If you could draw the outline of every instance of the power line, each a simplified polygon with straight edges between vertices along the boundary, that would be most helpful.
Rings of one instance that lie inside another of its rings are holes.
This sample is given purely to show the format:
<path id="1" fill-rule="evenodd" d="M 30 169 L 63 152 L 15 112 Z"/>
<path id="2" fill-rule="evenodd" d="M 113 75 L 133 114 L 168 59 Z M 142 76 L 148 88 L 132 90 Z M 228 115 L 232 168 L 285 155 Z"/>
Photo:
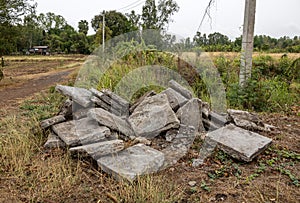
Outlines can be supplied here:
<path id="1" fill-rule="evenodd" d="M 210 14 L 210 10 L 211 6 L 215 3 L 215 0 L 210 0 L 208 5 L 205 10 L 205 12 L 203 16 L 199 26 L 198 25 L 197 33 L 199 31 L 201 27 L 206 16 L 206 14 L 209 18 L 210 20 L 211 18 Z"/>
<path id="2" fill-rule="evenodd" d="M 117 11 L 124 10 L 125 9 L 125 10 L 128 10 L 131 9 L 131 6 L 133 6 L 133 8 L 141 4 L 141 3 L 144 3 L 144 0 L 138 0 L 126 6 L 122 7 L 122 8 L 117 9 Z M 136 3 L 137 5 L 135 5 Z M 133 6 L 134 4 L 135 6 Z M 129 6 L 130 8 L 128 8 Z M 143 1 L 141 2 L 141 1 Z"/>

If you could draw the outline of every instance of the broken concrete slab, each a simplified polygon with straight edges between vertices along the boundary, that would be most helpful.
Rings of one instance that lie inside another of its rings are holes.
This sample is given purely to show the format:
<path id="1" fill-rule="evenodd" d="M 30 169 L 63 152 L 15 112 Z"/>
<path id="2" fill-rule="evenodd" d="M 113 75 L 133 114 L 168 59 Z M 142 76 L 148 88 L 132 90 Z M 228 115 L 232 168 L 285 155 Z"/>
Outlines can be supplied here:
<path id="1" fill-rule="evenodd" d="M 96 160 L 103 156 L 113 153 L 116 153 L 124 149 L 124 142 L 121 140 L 110 140 L 112 141 L 107 141 L 99 142 L 82 146 L 74 147 L 69 149 L 71 153 L 77 153 L 79 154 L 91 156 L 92 158 Z"/>
<path id="2" fill-rule="evenodd" d="M 174 80 L 170 80 L 172 81 L 169 81 L 169 84 L 170 88 L 171 88 L 179 93 L 183 96 L 188 99 L 192 99 L 193 95 L 192 94 L 189 90 L 182 86 Z"/>
<path id="3" fill-rule="evenodd" d="M 52 129 L 67 145 L 72 147 L 84 144 L 88 144 L 96 142 L 106 141 L 111 139 L 110 138 L 111 133 L 110 131 L 107 127 L 103 126 L 99 126 L 97 122 L 88 118 L 82 118 L 84 119 L 77 120 L 73 120 L 52 126 Z"/>
<path id="4" fill-rule="evenodd" d="M 150 147 L 146 146 L 142 144 L 138 144 L 124 150 L 120 152 L 102 157 L 97 160 L 99 167 L 106 173 L 110 174 L 118 180 L 126 179 L 130 182 L 134 180 L 139 176 L 157 172 L 159 171 L 164 162 L 164 154 L 161 152 Z"/>
<path id="5" fill-rule="evenodd" d="M 178 119 L 170 106 L 167 96 L 164 94 L 160 94 L 150 97 L 146 98 L 139 106 L 137 106 L 133 113 L 129 117 L 129 121 L 137 136 L 146 137 L 144 138 L 151 139 L 163 132 L 173 128 L 178 128 L 180 123 Z"/>
<path id="6" fill-rule="evenodd" d="M 52 132 L 50 132 L 47 139 L 46 143 L 44 144 L 44 148 L 48 149 L 61 148 L 65 148 L 66 146 L 66 145 L 57 135 Z"/>
<path id="7" fill-rule="evenodd" d="M 90 100 L 92 93 L 88 90 L 83 88 L 60 85 L 57 85 L 55 89 L 62 94 L 69 97 L 72 101 L 74 101 L 84 107 L 89 107 L 92 103 Z"/>
<path id="8" fill-rule="evenodd" d="M 239 110 L 229 109 L 227 110 L 228 114 L 228 121 L 234 123 L 235 125 L 245 129 L 257 131 L 267 131 L 267 132 L 275 129 L 275 127 L 264 123 L 262 121 L 256 114 L 245 111 Z"/>
<path id="9" fill-rule="evenodd" d="M 95 105 L 96 103 L 96 107 L 99 107 L 104 109 L 105 110 L 118 116 L 124 116 L 128 114 L 128 109 L 122 109 L 122 107 L 117 105 L 118 104 L 108 104 L 102 100 L 95 96 L 93 96 L 92 95 L 91 100 Z"/>
<path id="10" fill-rule="evenodd" d="M 235 158 L 241 160 L 248 162 L 252 161 L 255 157 L 266 149 L 271 143 L 272 139 L 263 136 L 253 132 L 243 129 L 232 124 L 226 126 L 212 132 L 208 133 L 207 137 L 213 141 L 218 142 L 217 147 L 230 155 Z"/>
<path id="11" fill-rule="evenodd" d="M 135 133 L 127 120 L 117 116 L 101 108 L 96 108 L 89 110 L 88 115 L 89 117 L 94 119 L 99 123 L 102 125 L 106 126 L 111 129 L 119 132 L 126 136 L 130 139 L 134 139 L 135 137 Z"/>
<path id="12" fill-rule="evenodd" d="M 134 104 L 130 106 L 129 112 L 132 113 L 139 104 L 145 99 L 152 96 L 156 95 L 156 92 L 152 90 L 153 91 L 148 92 L 138 99 Z"/>
<path id="13" fill-rule="evenodd" d="M 166 94 L 168 98 L 168 100 L 172 109 L 174 110 L 172 111 L 176 111 L 186 103 L 188 102 L 188 99 L 183 96 L 182 95 L 171 88 L 167 88 L 167 89 L 161 92 L 160 94 Z"/>
<path id="14" fill-rule="evenodd" d="M 205 119 L 203 119 L 202 122 L 203 122 L 203 126 L 204 126 L 206 130 L 210 132 L 218 129 L 224 126 L 218 125 L 214 123 L 209 120 Z"/>
<path id="15" fill-rule="evenodd" d="M 211 139 L 209 138 L 211 137 L 206 136 L 202 145 L 197 159 L 194 159 L 193 162 L 192 166 L 194 167 L 198 167 L 198 166 L 203 164 L 206 158 L 208 158 L 214 151 L 217 146 L 217 142 Z"/>
<path id="16" fill-rule="evenodd" d="M 55 116 L 51 118 L 41 121 L 40 124 L 41 128 L 44 129 L 51 127 L 53 125 L 66 121 L 65 117 L 62 115 L 57 115 L 59 116 Z"/>
<path id="17" fill-rule="evenodd" d="M 73 114 L 73 119 L 75 120 L 79 120 L 88 116 L 87 115 L 88 111 L 92 108 L 79 108 L 81 109 L 77 109 Z"/>
<path id="18" fill-rule="evenodd" d="M 197 132 L 198 132 L 200 128 L 201 131 L 199 132 L 204 132 L 204 129 L 202 121 L 201 110 L 201 100 L 194 98 L 190 100 L 187 103 L 179 109 L 176 114 L 179 120 L 181 125 L 192 126 L 196 131 Z"/>
<path id="19" fill-rule="evenodd" d="M 196 136 L 196 133 L 194 127 L 181 125 L 178 132 L 175 137 L 170 144 L 170 145 L 161 151 L 165 156 L 165 161 L 163 167 L 164 168 L 165 168 L 174 164 L 181 158 L 187 154 L 190 148 L 193 143 Z"/>

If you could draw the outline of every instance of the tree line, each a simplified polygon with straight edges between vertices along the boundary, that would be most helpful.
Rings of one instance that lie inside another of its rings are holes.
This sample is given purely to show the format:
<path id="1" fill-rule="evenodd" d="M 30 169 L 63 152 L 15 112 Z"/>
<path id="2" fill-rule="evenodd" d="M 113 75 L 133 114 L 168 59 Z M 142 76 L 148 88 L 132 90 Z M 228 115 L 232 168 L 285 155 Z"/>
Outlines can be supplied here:
<path id="1" fill-rule="evenodd" d="M 36 14 L 37 3 L 32 0 L 0 0 L 0 55 L 11 54 L 15 53 L 20 54 L 25 53 L 34 46 L 39 45 L 49 46 L 52 53 L 79 54 L 89 54 L 102 43 L 103 15 L 105 15 L 105 41 L 121 34 L 139 30 L 154 29 L 158 30 L 162 33 L 166 33 L 168 25 L 172 20 L 171 18 L 179 9 L 178 4 L 172 0 L 161 0 L 157 3 L 153 0 L 146 0 L 142 10 L 142 14 L 138 14 L 134 11 L 124 14 L 115 10 L 109 11 L 102 11 L 91 20 L 91 27 L 96 33 L 92 35 L 88 35 L 89 27 L 89 22 L 83 19 L 78 22 L 77 29 L 68 24 L 64 17 L 51 12 Z M 177 42 L 173 36 L 168 36 L 168 43 L 173 46 L 181 48 L 185 50 L 197 49 L 201 49 L 205 51 L 241 51 L 241 36 L 231 41 L 227 36 L 217 32 L 208 35 L 197 32 L 193 39 L 190 38 Z M 300 52 L 300 36 L 295 36 L 294 38 L 284 37 L 277 39 L 262 35 L 254 37 L 254 50 L 259 51 L 284 52 Z"/>

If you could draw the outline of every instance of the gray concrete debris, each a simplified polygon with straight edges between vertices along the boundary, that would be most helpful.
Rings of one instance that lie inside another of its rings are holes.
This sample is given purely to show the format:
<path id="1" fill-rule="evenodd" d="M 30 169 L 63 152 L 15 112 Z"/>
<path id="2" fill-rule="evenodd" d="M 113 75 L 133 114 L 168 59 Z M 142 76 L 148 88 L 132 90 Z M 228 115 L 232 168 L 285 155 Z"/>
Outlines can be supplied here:
<path id="1" fill-rule="evenodd" d="M 41 121 L 40 124 L 41 128 L 44 129 L 51 127 L 53 125 L 66 121 L 65 117 L 62 115 L 57 115 L 59 116 L 55 116 L 51 118 Z"/>
<path id="2" fill-rule="evenodd" d="M 62 94 L 69 97 L 72 101 L 74 101 L 84 107 L 89 107 L 92 103 L 90 100 L 92 93 L 88 90 L 83 88 L 73 87 L 69 86 L 57 85 L 55 89 Z"/>
<path id="3" fill-rule="evenodd" d="M 138 99 L 137 100 L 135 103 L 130 106 L 129 112 L 132 113 L 139 104 L 145 99 L 152 96 L 156 95 L 156 92 L 152 90 L 153 91 L 148 92 Z"/>
<path id="4" fill-rule="evenodd" d="M 69 99 L 67 99 L 60 108 L 60 110 L 58 114 L 61 115 L 62 115 L 66 118 L 71 118 L 72 116 L 72 112 L 73 114 L 72 110 L 73 102 Z"/>
<path id="5" fill-rule="evenodd" d="M 192 97 L 193 97 L 191 92 L 189 90 L 182 86 L 180 84 L 173 80 L 172 80 L 170 81 L 169 82 L 169 86 L 173 89 L 178 92 L 186 98 L 188 99 L 192 99 Z"/>
<path id="6" fill-rule="evenodd" d="M 204 133 L 204 129 L 202 121 L 201 112 L 201 100 L 194 98 L 192 99 L 178 110 L 176 114 L 179 120 L 181 125 L 191 126 L 193 126 L 197 133 L 200 128 L 202 133 L 203 131 Z"/>
<path id="7" fill-rule="evenodd" d="M 52 132 L 50 132 L 47 139 L 46 143 L 44 144 L 44 148 L 48 149 L 61 148 L 65 148 L 66 146 L 66 145 L 57 135 Z"/>
<path id="8" fill-rule="evenodd" d="M 210 111 L 209 114 L 209 119 L 211 122 L 217 124 L 215 125 L 224 126 L 227 122 L 227 114 L 223 114 L 217 113 L 213 111 Z"/>
<path id="9" fill-rule="evenodd" d="M 118 180 L 122 180 L 123 179 L 127 180 L 131 182 L 135 180 L 139 176 L 154 173 L 159 171 L 164 162 L 164 154 L 161 152 L 150 147 L 146 146 L 142 144 L 137 144 L 122 151 L 118 153 L 105 156 L 98 159 L 97 162 L 100 168 L 106 173 L 110 174 Z"/>
<path id="10" fill-rule="evenodd" d="M 182 95 L 171 88 L 167 88 L 167 89 L 161 92 L 160 94 L 166 94 L 171 107 L 175 112 L 181 107 L 188 102 L 188 99 L 183 96 Z"/>
<path id="11" fill-rule="evenodd" d="M 255 157 L 266 149 L 271 143 L 272 139 L 263 136 L 253 132 L 237 127 L 232 124 L 230 124 L 215 131 L 208 133 L 207 138 L 213 140 L 211 141 L 217 142 L 217 147 L 227 153 L 234 158 L 248 162 L 252 161 Z"/>
<path id="12" fill-rule="evenodd" d="M 106 126 L 113 130 L 117 131 L 128 137 L 129 139 L 133 139 L 135 138 L 135 134 L 128 121 L 126 120 L 128 119 L 123 119 L 101 108 L 96 108 L 89 110 L 88 115 L 89 117 L 94 119 L 99 123 L 102 125 Z"/>
<path id="13" fill-rule="evenodd" d="M 161 151 L 165 156 L 165 160 L 163 168 L 165 168 L 174 164 L 187 153 L 193 143 L 196 136 L 195 129 L 193 128 L 194 127 L 181 125 L 178 132 L 175 137 L 172 141 L 169 146 Z"/>
<path id="14" fill-rule="evenodd" d="M 179 127 L 179 121 L 175 114 L 172 110 L 169 103 L 166 94 L 160 94 L 150 97 L 146 98 L 134 111 L 129 117 L 129 121 L 137 136 L 146 137 L 147 139 L 151 139 L 155 137 L 161 133 L 170 129 Z"/>
<path id="15" fill-rule="evenodd" d="M 79 120 L 88 116 L 87 115 L 88 111 L 92 108 L 81 108 L 77 110 L 73 113 L 73 119 L 75 120 Z"/>
<path id="16" fill-rule="evenodd" d="M 216 124 L 206 119 L 203 119 L 202 122 L 203 122 L 203 126 L 204 126 L 206 130 L 210 132 L 218 129 L 222 127 L 223 127 L 223 126 Z"/>
<path id="17" fill-rule="evenodd" d="M 257 131 L 271 131 L 275 129 L 275 127 L 264 123 L 259 118 L 256 114 L 245 111 L 239 110 L 229 109 L 227 110 L 228 114 L 228 118 L 229 122 L 231 122 L 235 124 L 235 125 L 245 129 Z"/>
<path id="18" fill-rule="evenodd" d="M 96 160 L 103 156 L 113 153 L 116 153 L 124 149 L 124 142 L 121 140 L 112 140 L 110 141 L 106 141 L 90 144 L 82 146 L 74 147 L 69 149 L 71 153 L 76 153 L 80 154 L 84 156 L 90 156 L 94 159 Z"/>
<path id="19" fill-rule="evenodd" d="M 105 110 L 118 116 L 123 116 L 128 114 L 128 109 L 122 109 L 122 107 L 117 104 L 108 104 L 102 100 L 95 96 L 92 96 L 91 100 L 95 105 L 96 103 L 96 107 L 99 107 L 104 109 Z M 113 101 L 112 103 L 114 103 Z"/>
<path id="20" fill-rule="evenodd" d="M 68 145 L 66 146 L 72 146 L 70 147 L 81 145 L 110 140 L 110 136 L 111 134 L 110 130 L 106 127 L 102 126 L 99 126 L 97 122 L 88 118 L 84 118 L 76 121 L 74 120 L 58 124 L 52 126 L 52 130 Z"/>
<path id="21" fill-rule="evenodd" d="M 198 167 L 198 166 L 203 164 L 206 158 L 208 158 L 214 151 L 217 146 L 217 142 L 211 139 L 209 138 L 211 137 L 206 136 L 202 145 L 197 159 L 194 159 L 192 165 L 194 167 Z"/>

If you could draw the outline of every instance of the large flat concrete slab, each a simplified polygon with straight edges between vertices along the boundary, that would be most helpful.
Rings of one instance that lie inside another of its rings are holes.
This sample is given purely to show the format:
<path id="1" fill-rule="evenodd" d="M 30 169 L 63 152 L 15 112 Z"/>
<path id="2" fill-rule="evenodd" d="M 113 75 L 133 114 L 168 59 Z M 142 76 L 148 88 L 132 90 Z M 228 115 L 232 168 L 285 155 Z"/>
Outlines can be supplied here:
<path id="1" fill-rule="evenodd" d="M 158 172 L 164 162 L 164 154 L 161 152 L 150 147 L 146 146 L 143 144 L 138 144 L 121 151 L 121 152 L 105 156 L 98 159 L 97 162 L 99 166 L 105 172 L 111 175 L 118 180 L 122 180 L 123 179 L 131 181 L 135 180 L 138 176 Z"/>
<path id="2" fill-rule="evenodd" d="M 241 160 L 248 162 L 252 161 L 256 156 L 264 151 L 271 143 L 272 139 L 263 136 L 258 134 L 241 128 L 231 124 L 226 126 L 212 132 L 208 133 L 207 137 L 213 141 L 217 143 L 217 147 L 230 155 L 235 158 Z"/>

